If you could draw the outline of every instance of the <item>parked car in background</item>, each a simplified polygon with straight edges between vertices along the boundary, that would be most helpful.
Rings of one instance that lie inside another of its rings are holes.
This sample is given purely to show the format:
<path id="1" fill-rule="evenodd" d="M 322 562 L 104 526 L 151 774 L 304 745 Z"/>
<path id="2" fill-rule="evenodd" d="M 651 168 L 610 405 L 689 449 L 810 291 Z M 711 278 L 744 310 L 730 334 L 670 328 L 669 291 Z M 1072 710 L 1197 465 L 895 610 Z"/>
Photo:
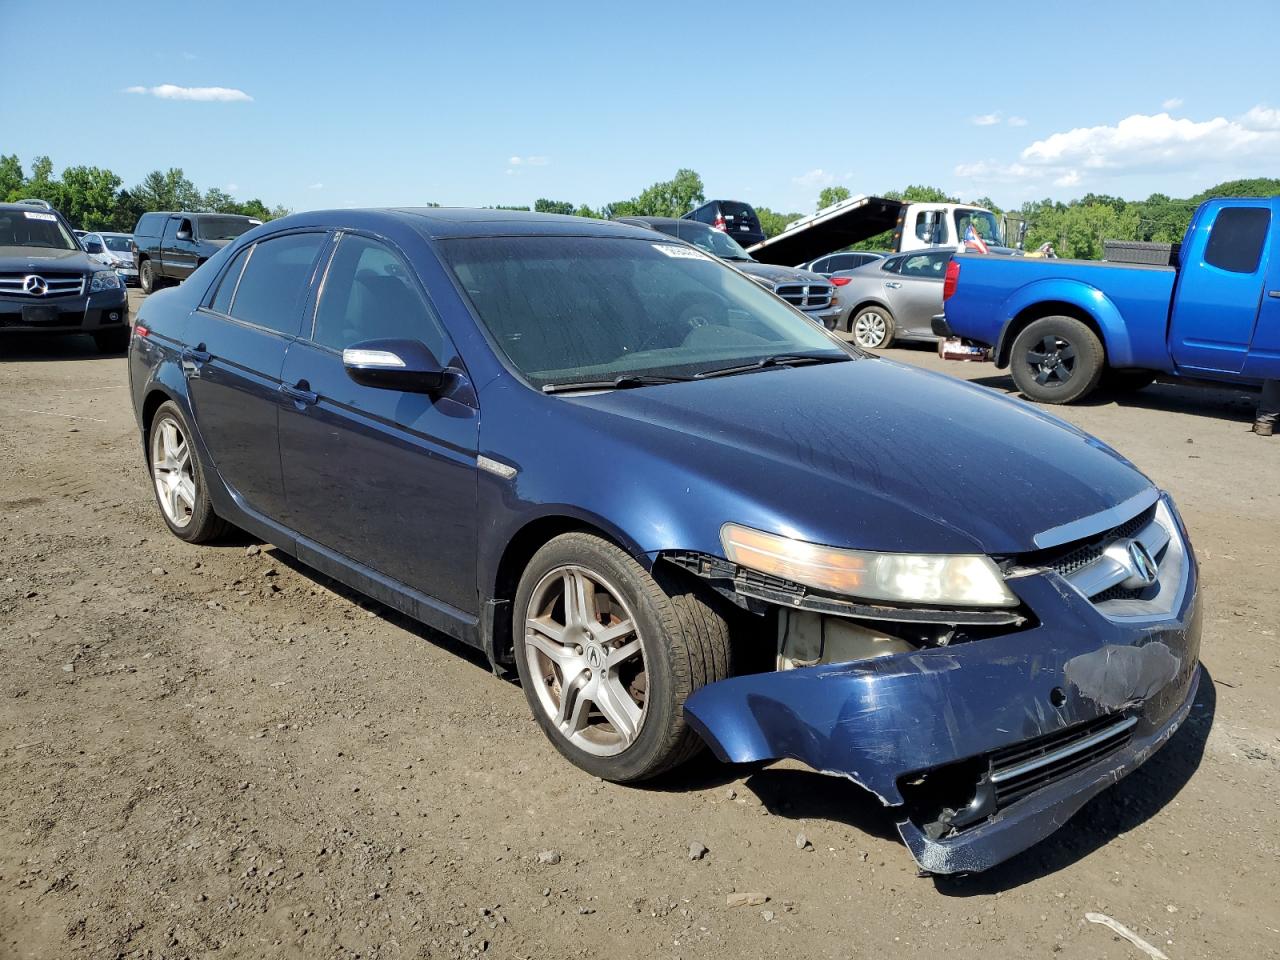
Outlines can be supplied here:
<path id="1" fill-rule="evenodd" d="M 7 336 L 20 333 L 86 333 L 92 335 L 100 352 L 123 352 L 129 341 L 128 309 L 126 293 L 118 273 L 90 257 L 75 238 L 69 225 L 57 212 L 31 204 L 0 204 L 0 351 Z"/>
<path id="2" fill-rule="evenodd" d="M 834 329 L 840 313 L 839 301 L 835 295 L 835 285 L 819 274 L 804 270 L 756 263 L 730 235 L 697 221 L 660 217 L 621 217 L 616 221 L 648 228 L 685 241 L 728 262 L 828 329 Z"/>
<path id="3" fill-rule="evenodd" d="M 896 340 L 935 342 L 938 338 L 932 328 L 933 317 L 941 312 L 946 267 L 954 254 L 950 249 L 937 248 L 894 255 L 833 276 L 843 308 L 836 328 L 851 333 L 856 344 L 868 349 L 886 349 Z"/>
<path id="4" fill-rule="evenodd" d="M 137 283 L 138 276 L 134 261 L 132 238 L 132 234 L 111 232 L 86 233 L 81 240 L 82 245 L 91 258 L 117 271 L 126 282 Z"/>
<path id="5" fill-rule="evenodd" d="M 1140 389 L 1160 374 L 1240 384 L 1280 378 L 1280 197 L 1248 199 L 1212 199 L 1200 205 L 1190 221 L 1174 267 L 1060 259 L 958 256 L 951 266 L 945 310 L 935 332 L 990 348 L 997 367 L 1008 367 L 1019 390 L 1027 397 L 1044 403 L 1069 403 L 1084 398 L 1103 380 L 1113 389 Z"/>
<path id="6" fill-rule="evenodd" d="M 86 235 L 87 237 L 88 231 L 82 230 L 72 230 L 73 234 L 77 240 L 83 240 Z"/>
<path id="7" fill-rule="evenodd" d="M 199 544 L 236 525 L 333 578 L 483 651 L 496 670 L 516 670 L 534 718 L 559 753 L 595 777 L 636 782 L 686 762 L 706 743 L 727 762 L 791 758 L 859 785 L 886 804 L 916 862 L 932 873 L 983 871 L 1059 829 L 1084 803 L 1145 761 L 1179 729 L 1198 691 L 1201 612 L 1196 561 L 1172 499 L 1102 441 L 989 390 L 866 355 L 812 324 L 725 263 L 646 229 L 573 217 L 442 209 L 309 212 L 273 221 L 237 239 L 176 288 L 147 299 L 139 315 L 128 363 L 132 400 L 159 513 L 175 537 Z M 476 736 L 507 736 L 515 727 L 491 717 Z"/>
<path id="8" fill-rule="evenodd" d="M 238 215 L 182 212 L 149 212 L 141 216 L 134 230 L 135 264 L 142 292 L 150 294 L 157 287 L 180 282 L 232 240 L 261 223 L 258 219 Z"/>
<path id="9" fill-rule="evenodd" d="M 756 211 L 751 205 L 741 201 L 727 200 L 711 200 L 684 215 L 683 219 L 691 220 L 706 224 L 733 237 L 735 241 L 743 247 L 762 242 L 765 236 Z"/>
<path id="10" fill-rule="evenodd" d="M 798 265 L 800 269 L 805 269 L 829 277 L 838 272 L 843 272 L 853 270 L 872 262 L 881 260 L 890 255 L 884 252 L 868 251 L 844 251 L 827 255 L 806 263 Z"/>

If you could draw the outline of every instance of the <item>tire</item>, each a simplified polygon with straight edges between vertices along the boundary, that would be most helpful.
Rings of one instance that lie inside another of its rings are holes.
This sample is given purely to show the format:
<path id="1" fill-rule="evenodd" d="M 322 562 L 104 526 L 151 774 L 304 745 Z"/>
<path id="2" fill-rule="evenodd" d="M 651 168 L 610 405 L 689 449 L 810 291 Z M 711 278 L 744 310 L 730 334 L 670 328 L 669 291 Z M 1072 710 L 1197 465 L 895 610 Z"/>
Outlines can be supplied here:
<path id="1" fill-rule="evenodd" d="M 1015 337 L 1010 356 L 1011 374 L 1020 392 L 1030 399 L 1047 404 L 1068 404 L 1084 398 L 1097 387 L 1105 368 L 1105 353 L 1102 343 L 1092 329 L 1076 318 L 1067 316 L 1047 316 L 1034 321 Z"/>
<path id="2" fill-rule="evenodd" d="M 142 260 L 139 266 L 139 272 L 138 283 L 142 293 L 148 295 L 152 293 L 156 287 L 156 278 L 154 274 L 154 266 L 151 260 Z"/>
<path id="3" fill-rule="evenodd" d="M 153 489 L 163 520 L 175 536 L 189 543 L 207 543 L 225 536 L 232 526 L 216 514 L 209 498 L 205 470 L 194 447 L 190 442 L 191 431 L 179 407 L 171 401 L 166 401 L 157 410 L 148 429 L 146 449 L 148 470 L 153 479 Z M 175 475 L 182 481 L 189 481 L 185 498 L 179 490 L 168 504 L 162 490 L 175 488 L 173 481 L 166 479 Z M 181 449 L 165 440 L 170 425 L 176 430 L 182 443 Z"/>
<path id="4" fill-rule="evenodd" d="M 515 659 L 527 701 L 544 734 L 568 760 L 593 775 L 615 782 L 632 782 L 653 777 L 688 760 L 703 748 L 703 743 L 685 721 L 682 705 L 696 689 L 730 675 L 730 625 L 701 595 L 692 591 L 677 571 L 659 566 L 651 575 L 623 551 L 598 536 L 577 531 L 554 538 L 535 554 L 522 575 L 513 606 Z M 576 618 L 564 608 L 565 589 L 572 584 L 575 597 L 580 577 L 590 596 L 587 616 Z M 610 719 L 623 713 L 616 700 L 608 712 L 598 704 L 618 695 L 628 697 L 630 715 L 616 726 Z M 529 626 L 531 620 L 544 625 L 536 631 Z M 553 714 L 567 715 L 562 726 Z M 623 632 L 610 639 L 608 628 Z"/>
<path id="5" fill-rule="evenodd" d="M 1100 382 L 1103 389 L 1119 393 L 1133 392 L 1144 388 L 1152 384 L 1157 376 L 1157 372 L 1130 368 L 1119 369 L 1107 368 L 1104 372 Z"/>
<path id="6" fill-rule="evenodd" d="M 127 352 L 132 331 L 130 327 L 126 326 L 94 333 L 93 336 L 97 351 L 104 354 L 119 354 Z"/>
<path id="7" fill-rule="evenodd" d="M 861 309 L 850 319 L 849 330 L 856 344 L 865 349 L 886 349 L 892 345 L 894 339 L 895 321 L 889 310 L 876 304 Z"/>

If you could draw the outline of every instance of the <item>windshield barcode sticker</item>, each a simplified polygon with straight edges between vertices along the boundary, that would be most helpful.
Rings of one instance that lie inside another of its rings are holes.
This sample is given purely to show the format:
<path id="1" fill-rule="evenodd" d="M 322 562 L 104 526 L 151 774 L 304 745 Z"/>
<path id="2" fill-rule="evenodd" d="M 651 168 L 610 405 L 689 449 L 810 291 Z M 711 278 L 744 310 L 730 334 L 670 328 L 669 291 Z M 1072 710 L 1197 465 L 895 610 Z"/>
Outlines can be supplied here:
<path id="1" fill-rule="evenodd" d="M 48 213 L 30 212 L 24 211 L 24 216 L 29 219 L 47 221 L 52 221 L 56 222 L 57 218 L 54 214 Z"/>
<path id="2" fill-rule="evenodd" d="M 671 244 L 654 243 L 652 245 L 655 249 L 669 257 L 675 258 L 696 259 L 704 260 L 709 259 L 706 255 L 690 247 Z"/>

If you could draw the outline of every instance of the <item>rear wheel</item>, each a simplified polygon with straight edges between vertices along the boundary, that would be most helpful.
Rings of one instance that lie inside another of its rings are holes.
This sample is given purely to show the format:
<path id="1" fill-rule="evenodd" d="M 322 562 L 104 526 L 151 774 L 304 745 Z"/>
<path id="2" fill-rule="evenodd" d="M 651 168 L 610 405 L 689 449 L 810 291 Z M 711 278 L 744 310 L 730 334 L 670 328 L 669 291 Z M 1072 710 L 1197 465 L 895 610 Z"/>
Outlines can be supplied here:
<path id="1" fill-rule="evenodd" d="M 153 479 L 153 487 L 164 521 L 174 535 L 188 542 L 203 543 L 218 539 L 226 534 L 231 526 L 215 513 L 209 495 L 203 467 L 190 439 L 191 434 L 186 421 L 176 404 L 167 400 L 158 409 L 151 423 L 148 440 L 148 463 Z"/>
<path id="2" fill-rule="evenodd" d="M 93 333 L 95 343 L 98 353 L 117 354 L 127 351 L 132 330 L 127 326 Z"/>
<path id="3" fill-rule="evenodd" d="M 887 348 L 893 343 L 895 324 L 893 316 L 887 309 L 879 306 L 869 306 L 857 311 L 850 323 L 850 331 L 856 344 L 866 349 L 876 349 Z"/>
<path id="4" fill-rule="evenodd" d="M 569 533 L 553 539 L 534 555 L 522 577 L 514 605 L 515 657 L 524 692 L 537 721 L 557 749 L 577 766 L 604 779 L 623 783 L 652 777 L 683 762 L 701 749 L 702 743 L 683 718 L 683 702 L 697 688 L 729 675 L 729 631 L 727 622 L 704 599 L 660 567 L 651 575 L 626 553 L 601 538 L 587 533 Z"/>
<path id="5" fill-rule="evenodd" d="M 154 272 L 154 266 L 151 260 L 143 260 L 139 266 L 139 285 L 141 292 L 148 295 L 154 291 L 156 283 L 156 278 Z"/>
<path id="6" fill-rule="evenodd" d="M 1104 370 L 1105 353 L 1101 342 L 1093 330 L 1080 320 L 1067 316 L 1047 316 L 1034 321 L 1017 336 L 1012 347 L 1010 359 L 1011 374 L 1019 390 L 1030 399 L 1043 403 L 1066 404 L 1083 398 L 1096 388 Z"/>

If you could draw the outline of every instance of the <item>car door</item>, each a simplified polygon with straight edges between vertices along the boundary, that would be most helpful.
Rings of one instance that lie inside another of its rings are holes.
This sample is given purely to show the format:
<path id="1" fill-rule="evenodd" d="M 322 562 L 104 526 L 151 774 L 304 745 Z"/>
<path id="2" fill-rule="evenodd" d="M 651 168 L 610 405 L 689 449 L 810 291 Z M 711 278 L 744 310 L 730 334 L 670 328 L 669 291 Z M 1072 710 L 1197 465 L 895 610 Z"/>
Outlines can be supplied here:
<path id="1" fill-rule="evenodd" d="M 164 277 L 180 281 L 190 275 L 195 268 L 196 256 L 196 245 L 194 241 L 194 227 L 191 218 L 174 215 L 166 221 L 161 244 L 161 272 Z M 185 239 L 178 239 L 181 233 Z"/>
<path id="2" fill-rule="evenodd" d="M 1222 206 L 1213 214 L 1211 222 L 1196 228 L 1209 231 L 1199 262 L 1184 262 L 1178 279 L 1170 331 L 1170 350 L 1178 367 L 1215 372 L 1242 373 L 1259 315 L 1273 232 L 1268 201 L 1263 200 Z"/>
<path id="3" fill-rule="evenodd" d="M 310 230 L 268 237 L 240 250 L 229 262 L 187 324 L 182 362 L 197 431 L 217 472 L 244 507 L 278 521 L 285 508 L 278 445 L 278 413 L 282 401 L 280 376 L 287 347 L 298 332 L 305 302 L 327 234 Z"/>
<path id="4" fill-rule="evenodd" d="M 282 407 L 280 426 L 281 454 L 290 526 L 299 534 L 470 616 L 479 613 L 475 578 L 478 412 L 469 390 L 436 396 L 359 385 L 346 375 L 341 350 L 361 341 L 390 338 L 420 340 L 441 363 L 460 368 L 461 362 L 414 270 L 397 250 L 382 240 L 356 233 L 342 234 L 325 272 L 310 332 L 288 348 L 282 380 L 295 396 Z"/>
<path id="5" fill-rule="evenodd" d="M 951 257 L 951 251 L 926 251 L 907 255 L 903 258 L 896 281 L 899 285 L 892 290 L 891 305 L 899 334 L 914 337 L 932 337 L 931 318 L 942 311 L 942 288 L 946 266 Z"/>

